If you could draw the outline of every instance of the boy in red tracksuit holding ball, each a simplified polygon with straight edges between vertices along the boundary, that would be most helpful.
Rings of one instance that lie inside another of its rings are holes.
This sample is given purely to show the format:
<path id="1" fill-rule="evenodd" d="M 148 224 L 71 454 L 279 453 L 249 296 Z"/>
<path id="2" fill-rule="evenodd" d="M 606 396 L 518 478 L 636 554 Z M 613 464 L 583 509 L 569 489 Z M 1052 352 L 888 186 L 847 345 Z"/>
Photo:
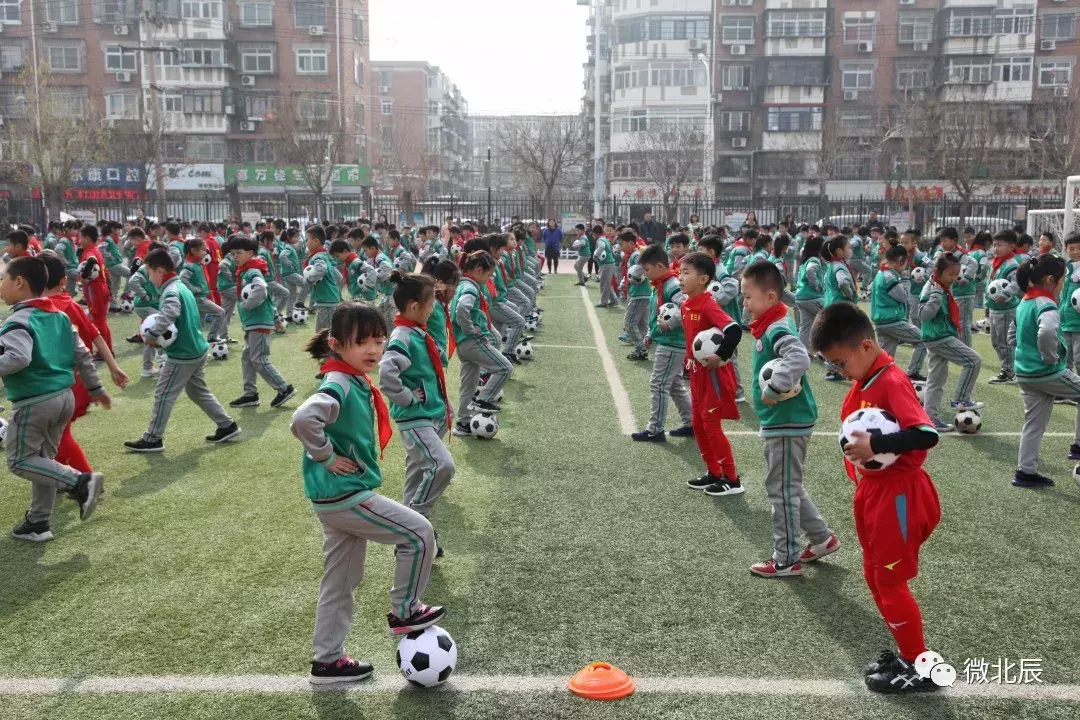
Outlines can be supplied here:
<path id="1" fill-rule="evenodd" d="M 715 277 L 715 264 L 709 256 L 699 251 L 683 257 L 680 264 L 679 283 L 687 299 L 682 307 L 682 319 L 686 341 L 686 366 L 689 372 L 694 435 L 706 467 L 706 474 L 687 482 L 689 487 L 703 490 L 712 497 L 741 494 L 744 490 L 739 478 L 731 446 L 722 428 L 722 420 L 740 418 L 735 399 L 737 385 L 733 366 L 728 364 L 734 354 L 742 335 L 741 326 L 719 307 L 707 287 Z M 723 339 L 718 352 L 701 363 L 694 357 L 693 346 L 697 333 L 715 327 L 723 333 Z"/>
<path id="2" fill-rule="evenodd" d="M 111 299 L 109 277 L 103 256 L 97 245 L 99 238 L 98 227 L 87 224 L 80 229 L 80 239 L 79 272 L 88 313 L 109 349 L 113 351 L 110 329 L 108 325 L 108 315 Z M 92 277 L 95 264 L 97 269 L 97 278 Z"/>
<path id="3" fill-rule="evenodd" d="M 854 511 L 856 530 L 863 552 L 863 573 L 875 602 L 899 649 L 895 652 L 888 650 L 866 668 L 865 682 L 870 691 L 886 693 L 932 692 L 939 688 L 928 675 L 919 675 L 914 662 L 927 650 L 920 609 L 907 583 L 918 574 L 919 550 L 940 521 L 941 511 L 936 488 L 923 466 L 928 450 L 937 444 L 939 438 L 908 377 L 878 345 L 872 321 L 852 303 L 836 303 L 819 314 L 811 332 L 811 344 L 853 382 L 841 409 L 842 420 L 861 408 L 877 408 L 892 414 L 901 428 L 899 432 L 875 436 L 856 430 L 844 450 L 847 475 L 855 482 Z M 851 461 L 865 462 L 881 452 L 900 456 L 894 463 L 877 471 L 855 467 Z"/>

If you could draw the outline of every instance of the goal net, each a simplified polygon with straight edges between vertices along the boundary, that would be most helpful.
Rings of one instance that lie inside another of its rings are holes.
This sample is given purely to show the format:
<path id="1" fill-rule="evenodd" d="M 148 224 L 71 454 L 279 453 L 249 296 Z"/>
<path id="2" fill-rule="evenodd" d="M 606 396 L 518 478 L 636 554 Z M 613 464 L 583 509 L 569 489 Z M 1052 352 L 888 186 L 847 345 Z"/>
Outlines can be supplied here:
<path id="1" fill-rule="evenodd" d="M 1036 239 L 1044 232 L 1049 231 L 1053 233 L 1055 246 L 1061 248 L 1066 237 L 1075 232 L 1080 232 L 1080 176 L 1070 176 L 1066 181 L 1064 208 L 1058 209 L 1051 209 L 1029 210 L 1026 215 L 1027 221 L 1027 233 Z"/>

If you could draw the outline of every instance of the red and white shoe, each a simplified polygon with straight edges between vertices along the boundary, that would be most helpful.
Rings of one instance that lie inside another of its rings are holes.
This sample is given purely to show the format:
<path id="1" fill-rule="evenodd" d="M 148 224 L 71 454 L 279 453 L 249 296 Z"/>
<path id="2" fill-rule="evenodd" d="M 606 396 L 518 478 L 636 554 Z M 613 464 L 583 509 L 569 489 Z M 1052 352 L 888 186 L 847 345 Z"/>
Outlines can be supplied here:
<path id="1" fill-rule="evenodd" d="M 840 549 L 840 543 L 837 536 L 833 532 L 827 540 L 819 544 L 808 544 L 806 548 L 800 557 L 800 562 L 804 563 L 813 562 L 833 553 Z"/>
<path id="2" fill-rule="evenodd" d="M 793 577 L 802 575 L 802 566 L 800 562 L 796 562 L 788 566 L 778 566 L 774 559 L 770 558 L 769 560 L 752 565 L 750 568 L 751 573 L 763 577 L 770 578 Z"/>

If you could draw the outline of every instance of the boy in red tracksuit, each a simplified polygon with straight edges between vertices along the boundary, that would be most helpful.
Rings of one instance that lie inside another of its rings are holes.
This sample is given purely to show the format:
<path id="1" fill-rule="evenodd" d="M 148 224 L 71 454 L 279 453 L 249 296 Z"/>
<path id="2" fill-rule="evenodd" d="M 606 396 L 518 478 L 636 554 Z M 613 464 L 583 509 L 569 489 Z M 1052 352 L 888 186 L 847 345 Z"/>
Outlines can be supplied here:
<path id="1" fill-rule="evenodd" d="M 729 363 L 743 334 L 739 324 L 720 308 L 707 288 L 715 277 L 715 266 L 712 259 L 704 253 L 696 252 L 684 256 L 680 264 L 679 283 L 687 298 L 682 308 L 682 320 L 686 341 L 686 366 L 689 371 L 694 434 L 706 468 L 705 474 L 688 482 L 689 487 L 707 491 L 710 496 L 740 495 L 744 490 L 738 475 L 732 448 L 722 428 L 722 420 L 740 418 L 735 400 L 736 382 L 733 367 Z M 717 353 L 700 363 L 693 354 L 694 339 L 701 331 L 716 327 L 724 336 Z"/>
<path id="2" fill-rule="evenodd" d="M 108 347 L 112 352 L 111 332 L 108 325 L 108 314 L 111 298 L 107 269 L 102 255 L 97 246 L 99 231 L 97 227 L 87 224 L 80 229 L 80 263 L 83 292 L 91 319 L 105 341 Z M 91 269 L 95 262 L 98 269 L 98 278 L 91 279 Z"/>
<path id="3" fill-rule="evenodd" d="M 210 291 L 211 301 L 221 307 L 222 302 L 219 290 L 217 288 L 217 282 L 222 254 L 219 243 L 212 231 L 203 232 L 200 226 L 200 234 L 203 238 L 208 260 L 204 266 L 205 273 Z"/>
<path id="4" fill-rule="evenodd" d="M 827 307 L 817 318 L 810 338 L 814 347 L 853 381 L 840 412 L 842 420 L 861 408 L 878 408 L 891 414 L 902 429 L 898 432 L 873 436 L 857 430 L 844 449 L 846 472 L 855 483 L 854 516 L 857 534 L 863 550 L 863 572 L 871 594 L 896 643 L 898 652 L 887 650 L 866 668 L 865 683 L 872 692 L 901 693 L 933 691 L 939 688 L 928 675 L 921 677 L 914 664 L 926 648 L 921 611 L 907 583 L 918 575 L 919 551 L 940 521 L 941 511 L 936 488 L 923 466 L 928 450 L 936 445 L 939 437 L 906 375 L 876 341 L 874 328 L 869 318 L 853 304 L 841 303 Z M 857 469 L 851 461 L 865 462 L 878 453 L 891 453 L 900 456 L 894 463 L 880 470 Z"/>

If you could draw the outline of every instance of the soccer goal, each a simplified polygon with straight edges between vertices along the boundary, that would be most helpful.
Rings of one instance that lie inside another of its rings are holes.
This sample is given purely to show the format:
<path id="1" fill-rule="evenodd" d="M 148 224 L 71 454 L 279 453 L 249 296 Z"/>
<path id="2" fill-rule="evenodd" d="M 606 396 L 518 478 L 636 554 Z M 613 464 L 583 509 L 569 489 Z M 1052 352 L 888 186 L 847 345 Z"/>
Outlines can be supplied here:
<path id="1" fill-rule="evenodd" d="M 1036 239 L 1045 231 L 1051 231 L 1054 235 L 1055 245 L 1060 248 L 1065 238 L 1072 233 L 1080 230 L 1080 182 L 1080 176 L 1071 176 L 1066 179 L 1064 209 L 1051 209 L 1031 210 L 1027 211 L 1027 233 Z"/>

